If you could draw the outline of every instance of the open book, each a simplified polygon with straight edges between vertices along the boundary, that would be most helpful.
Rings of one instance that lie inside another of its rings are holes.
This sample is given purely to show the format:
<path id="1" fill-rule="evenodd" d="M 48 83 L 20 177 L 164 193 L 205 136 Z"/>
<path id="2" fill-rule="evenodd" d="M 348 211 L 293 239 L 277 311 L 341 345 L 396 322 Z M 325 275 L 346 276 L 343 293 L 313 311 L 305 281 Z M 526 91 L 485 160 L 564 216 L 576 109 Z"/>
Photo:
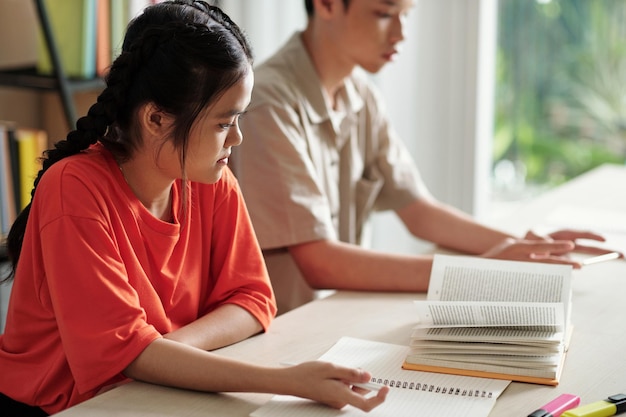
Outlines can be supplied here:
<path id="1" fill-rule="evenodd" d="M 373 375 L 372 381 L 390 386 L 390 391 L 384 403 L 375 408 L 367 414 L 351 406 L 347 406 L 339 410 L 308 400 L 290 396 L 275 396 L 267 403 L 252 413 L 251 417 L 286 417 L 373 416 L 413 417 L 418 416 L 448 416 L 487 417 L 491 411 L 496 400 L 511 381 L 409 371 L 401 369 L 401 365 L 408 351 L 407 346 L 343 337 L 319 359 L 346 366 L 363 368 Z"/>
<path id="2" fill-rule="evenodd" d="M 561 374 L 571 333 L 571 266 L 540 263 L 497 260 L 459 256 L 435 255 L 426 301 L 416 301 L 419 321 L 411 336 L 410 350 L 402 367 L 406 369 L 486 377 L 550 385 L 557 385 Z"/>

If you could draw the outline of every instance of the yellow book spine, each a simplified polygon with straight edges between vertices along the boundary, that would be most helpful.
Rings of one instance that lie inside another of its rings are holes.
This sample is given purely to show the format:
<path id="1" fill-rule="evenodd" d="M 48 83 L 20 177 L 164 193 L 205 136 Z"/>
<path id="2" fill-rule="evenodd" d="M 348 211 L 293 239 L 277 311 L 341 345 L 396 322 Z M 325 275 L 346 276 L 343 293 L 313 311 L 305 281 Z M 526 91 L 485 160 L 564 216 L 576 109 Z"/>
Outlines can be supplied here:
<path id="1" fill-rule="evenodd" d="M 31 202 L 31 193 L 34 181 L 41 167 L 39 159 L 42 155 L 43 150 L 42 147 L 47 142 L 45 132 L 40 131 L 33 129 L 23 129 L 18 129 L 17 134 L 20 175 L 20 205 L 22 209 Z"/>

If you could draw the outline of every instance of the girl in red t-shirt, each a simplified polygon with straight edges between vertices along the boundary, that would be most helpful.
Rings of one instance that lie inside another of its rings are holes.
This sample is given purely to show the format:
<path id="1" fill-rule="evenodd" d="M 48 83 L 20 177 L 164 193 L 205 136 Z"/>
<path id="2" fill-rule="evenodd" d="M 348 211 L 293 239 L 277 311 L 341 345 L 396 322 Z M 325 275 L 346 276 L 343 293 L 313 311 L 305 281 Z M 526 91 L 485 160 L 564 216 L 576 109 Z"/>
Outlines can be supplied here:
<path id="1" fill-rule="evenodd" d="M 35 181 L 32 200 L 15 221 L 8 238 L 8 251 L 13 265 L 14 279 L 5 332 L 0 338 L 0 410 L 18 415 L 55 413 L 87 399 L 127 378 L 201 391 L 246 391 L 289 394 L 313 399 L 339 408 L 349 404 L 368 411 L 383 401 L 389 389 L 384 388 L 373 398 L 351 384 L 370 380 L 367 372 L 315 361 L 283 368 L 264 367 L 215 355 L 210 350 L 234 343 L 266 329 L 277 311 L 267 272 L 239 188 L 227 166 L 231 149 L 243 140 L 237 122 L 249 103 L 253 82 L 252 59 L 249 44 L 237 26 L 219 9 L 200 1 L 165 1 L 149 7 L 129 25 L 121 53 L 106 75 L 106 87 L 85 116 L 77 121 L 77 128 L 45 154 L 43 167 Z"/>

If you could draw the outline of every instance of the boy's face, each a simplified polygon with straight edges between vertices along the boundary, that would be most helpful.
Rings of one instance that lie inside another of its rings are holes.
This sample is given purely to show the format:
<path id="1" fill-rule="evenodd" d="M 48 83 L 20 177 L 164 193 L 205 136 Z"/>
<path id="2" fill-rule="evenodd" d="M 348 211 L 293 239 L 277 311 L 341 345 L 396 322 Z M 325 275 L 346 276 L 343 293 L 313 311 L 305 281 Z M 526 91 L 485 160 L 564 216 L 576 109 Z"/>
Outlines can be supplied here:
<path id="1" fill-rule="evenodd" d="M 404 40 L 404 27 L 407 15 L 414 5 L 414 0 L 351 0 L 347 9 L 339 17 L 336 37 L 346 57 L 369 72 L 376 73 L 387 63 L 393 60 L 398 51 L 398 43 Z"/>

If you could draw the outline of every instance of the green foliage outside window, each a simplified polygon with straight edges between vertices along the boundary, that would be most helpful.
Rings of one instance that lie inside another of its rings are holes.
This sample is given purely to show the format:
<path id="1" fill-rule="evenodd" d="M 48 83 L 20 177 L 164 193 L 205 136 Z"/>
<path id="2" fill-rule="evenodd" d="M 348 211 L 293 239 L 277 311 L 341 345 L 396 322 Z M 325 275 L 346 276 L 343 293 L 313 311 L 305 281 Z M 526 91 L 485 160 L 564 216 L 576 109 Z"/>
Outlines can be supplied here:
<path id="1" fill-rule="evenodd" d="M 496 101 L 494 151 L 494 183 L 512 192 L 511 177 L 525 186 L 546 187 L 557 185 L 606 162 L 623 163 L 626 159 L 626 0 L 500 0 L 496 78 Z"/>

